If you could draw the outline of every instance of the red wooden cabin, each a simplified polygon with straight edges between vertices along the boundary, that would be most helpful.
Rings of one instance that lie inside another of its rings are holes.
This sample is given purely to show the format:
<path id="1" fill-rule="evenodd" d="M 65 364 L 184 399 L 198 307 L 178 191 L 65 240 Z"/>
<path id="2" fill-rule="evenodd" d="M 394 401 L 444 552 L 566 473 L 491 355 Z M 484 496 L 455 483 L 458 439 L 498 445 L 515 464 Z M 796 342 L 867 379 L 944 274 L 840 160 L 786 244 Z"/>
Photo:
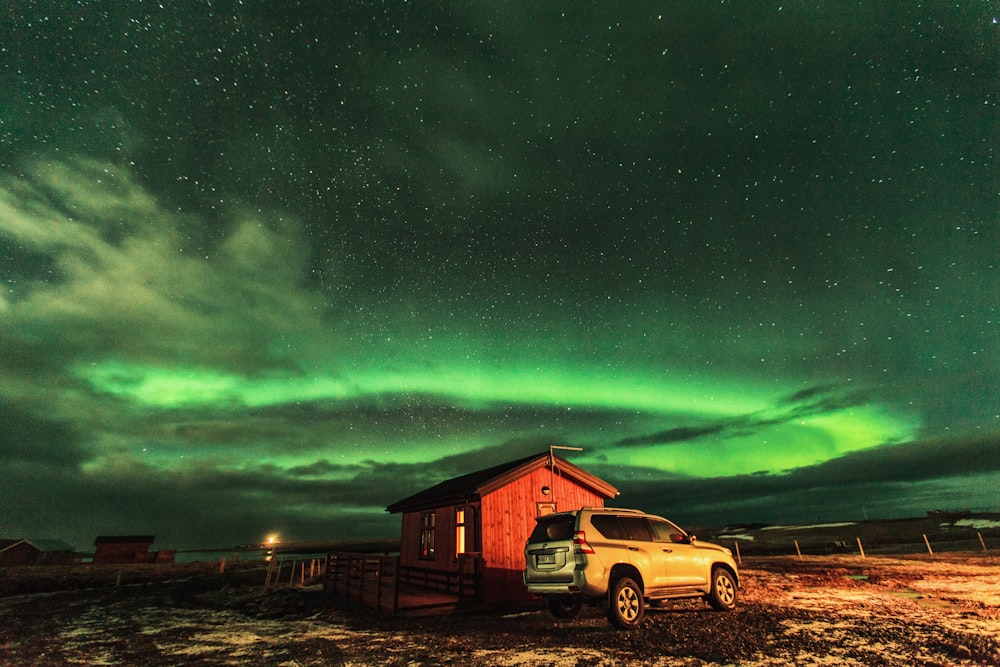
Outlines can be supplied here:
<path id="1" fill-rule="evenodd" d="M 405 567 L 416 567 L 456 573 L 468 557 L 478 557 L 482 579 L 481 594 L 484 602 L 507 602 L 533 599 L 525 590 L 522 579 L 524 564 L 523 547 L 539 515 L 589 506 L 602 507 L 605 500 L 619 495 L 615 487 L 550 452 L 545 452 L 444 481 L 387 507 L 388 512 L 402 514 L 400 564 Z"/>
<path id="2" fill-rule="evenodd" d="M 0 566 L 23 565 L 44 565 L 67 564 L 78 562 L 81 558 L 74 551 L 73 547 L 59 540 L 0 539 Z"/>
<path id="3" fill-rule="evenodd" d="M 98 536 L 95 540 L 95 551 L 92 563 L 114 564 L 125 563 L 139 563 L 154 562 L 156 554 L 148 552 L 154 541 L 154 535 L 133 535 L 131 536 Z"/>

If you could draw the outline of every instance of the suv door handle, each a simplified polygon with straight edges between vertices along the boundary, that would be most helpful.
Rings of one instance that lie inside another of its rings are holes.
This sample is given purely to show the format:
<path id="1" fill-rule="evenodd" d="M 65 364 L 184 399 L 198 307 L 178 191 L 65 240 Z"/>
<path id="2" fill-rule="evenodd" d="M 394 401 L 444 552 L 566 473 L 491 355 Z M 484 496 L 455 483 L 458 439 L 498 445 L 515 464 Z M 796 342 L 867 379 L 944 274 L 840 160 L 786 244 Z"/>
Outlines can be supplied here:
<path id="1" fill-rule="evenodd" d="M 639 548 L 638 548 L 634 546 L 627 546 L 627 550 L 634 551 L 639 551 Z"/>
<path id="2" fill-rule="evenodd" d="M 665 548 L 661 550 L 665 553 L 672 553 L 672 549 L 666 548 Z"/>

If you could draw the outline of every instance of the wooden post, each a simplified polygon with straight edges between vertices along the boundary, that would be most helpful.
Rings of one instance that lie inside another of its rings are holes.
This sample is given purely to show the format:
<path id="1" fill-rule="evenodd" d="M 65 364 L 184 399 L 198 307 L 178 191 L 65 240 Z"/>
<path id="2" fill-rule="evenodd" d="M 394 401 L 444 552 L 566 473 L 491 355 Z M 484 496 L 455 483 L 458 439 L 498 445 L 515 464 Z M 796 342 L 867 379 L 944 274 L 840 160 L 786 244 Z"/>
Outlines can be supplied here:
<path id="1" fill-rule="evenodd" d="M 862 543 L 860 537 L 857 537 L 857 542 L 861 558 L 865 558 L 865 554 Z"/>
<path id="2" fill-rule="evenodd" d="M 399 608 L 399 598 L 401 558 L 400 556 L 394 556 L 393 559 L 393 591 L 392 614 L 395 615 Z"/>
<path id="3" fill-rule="evenodd" d="M 977 535 L 982 546 L 984 552 L 988 551 L 981 533 L 977 531 Z"/>
<path id="4" fill-rule="evenodd" d="M 794 542 L 795 544 L 796 551 L 798 555 L 798 559 L 802 561 L 802 554 L 798 543 L 796 539 Z"/>
<path id="5" fill-rule="evenodd" d="M 738 541 L 734 541 L 735 550 L 737 558 L 738 564 L 742 565 L 741 555 L 740 552 L 739 543 Z"/>
<path id="6" fill-rule="evenodd" d="M 219 567 L 219 573 L 220 575 L 224 573 L 225 569 L 226 562 L 225 557 L 221 557 Z"/>
<path id="7" fill-rule="evenodd" d="M 930 544 L 926 534 L 923 534 L 923 538 L 927 547 L 928 551 L 930 555 L 933 555 L 933 551 Z"/>
<path id="8" fill-rule="evenodd" d="M 346 565 L 344 561 L 343 554 L 338 553 L 334 557 L 333 564 L 334 572 L 335 592 L 340 592 L 340 583 L 344 573 Z M 346 595 L 347 588 L 345 579 L 345 584 L 343 592 Z M 330 567 L 330 565 L 328 561 L 328 571 Z"/>
<path id="9" fill-rule="evenodd" d="M 460 603 L 464 601 L 465 569 L 465 560 L 460 556 L 458 563 L 458 573 L 457 586 L 458 600 Z"/>
<path id="10" fill-rule="evenodd" d="M 381 603 L 383 580 L 383 568 L 381 565 L 381 557 L 380 560 L 380 565 L 376 577 L 376 587 L 374 607 L 377 614 L 381 614 Z"/>
<path id="11" fill-rule="evenodd" d="M 359 584 L 357 602 L 363 606 L 363 596 L 366 572 L 366 561 L 364 555 L 359 558 Z"/>
<path id="12" fill-rule="evenodd" d="M 270 583 L 273 570 L 276 558 L 276 556 L 272 554 L 271 559 L 269 560 L 264 587 L 265 592 L 268 588 Z"/>

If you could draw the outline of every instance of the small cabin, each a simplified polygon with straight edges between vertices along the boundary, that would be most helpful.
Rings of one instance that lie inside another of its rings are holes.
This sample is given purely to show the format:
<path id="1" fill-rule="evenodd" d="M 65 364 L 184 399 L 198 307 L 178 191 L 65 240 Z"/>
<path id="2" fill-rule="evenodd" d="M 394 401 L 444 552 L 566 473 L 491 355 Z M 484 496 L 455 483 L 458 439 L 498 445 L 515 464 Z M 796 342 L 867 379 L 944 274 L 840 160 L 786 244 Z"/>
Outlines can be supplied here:
<path id="1" fill-rule="evenodd" d="M 155 562 L 157 554 L 148 552 L 154 541 L 154 535 L 131 535 L 129 536 L 98 536 L 94 541 L 95 551 L 92 563 L 99 564 L 144 563 Z"/>
<path id="2" fill-rule="evenodd" d="M 554 512 L 571 510 L 586 506 L 603 507 L 605 500 L 619 495 L 615 487 L 550 452 L 538 454 L 449 479 L 388 506 L 387 512 L 402 514 L 400 562 L 402 566 L 457 573 L 469 558 L 477 558 L 483 603 L 532 600 L 523 585 L 524 545 L 534 527 L 536 517 Z"/>
<path id="3" fill-rule="evenodd" d="M 80 557 L 76 554 L 72 546 L 60 540 L 16 539 L 0 540 L 0 566 L 33 565 L 54 565 L 71 564 L 79 561 Z"/>

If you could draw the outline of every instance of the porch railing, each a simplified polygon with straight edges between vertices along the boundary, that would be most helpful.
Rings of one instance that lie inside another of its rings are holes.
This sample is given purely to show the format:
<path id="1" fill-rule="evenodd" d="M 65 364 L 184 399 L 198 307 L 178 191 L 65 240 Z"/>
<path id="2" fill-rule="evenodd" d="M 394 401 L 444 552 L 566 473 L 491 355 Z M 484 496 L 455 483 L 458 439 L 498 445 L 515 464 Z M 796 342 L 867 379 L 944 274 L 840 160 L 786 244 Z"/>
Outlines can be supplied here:
<path id="1" fill-rule="evenodd" d="M 392 615 L 402 610 L 426 609 L 476 601 L 480 599 L 482 575 L 480 554 L 461 554 L 455 571 L 401 565 L 399 556 L 381 556 L 369 554 L 345 552 L 332 552 L 328 555 L 324 587 L 327 591 L 387 615 Z"/>

